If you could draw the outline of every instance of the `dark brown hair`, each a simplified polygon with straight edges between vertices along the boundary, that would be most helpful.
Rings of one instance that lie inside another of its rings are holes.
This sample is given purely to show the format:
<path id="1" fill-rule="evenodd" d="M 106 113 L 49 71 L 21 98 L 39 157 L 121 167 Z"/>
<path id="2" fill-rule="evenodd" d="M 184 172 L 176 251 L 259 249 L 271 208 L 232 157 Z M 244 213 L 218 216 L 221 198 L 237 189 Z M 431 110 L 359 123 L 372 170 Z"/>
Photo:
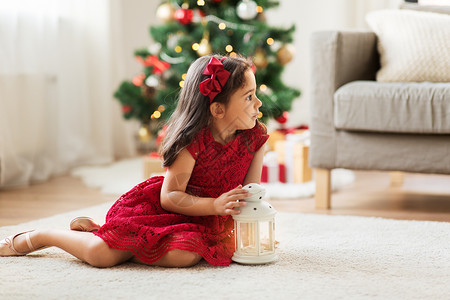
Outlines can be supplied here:
<path id="1" fill-rule="evenodd" d="M 211 76 L 202 74 L 211 57 L 214 56 L 219 60 L 224 57 L 219 55 L 211 55 L 201 57 L 194 61 L 189 68 L 185 79 L 183 88 L 181 90 L 177 106 L 174 112 L 168 122 L 168 126 L 161 147 L 160 152 L 163 158 L 163 166 L 170 166 L 175 160 L 177 156 L 185 147 L 191 143 L 195 135 L 203 128 L 209 125 L 212 120 L 212 116 L 210 112 L 210 99 L 199 92 L 199 83 Z M 234 92 L 245 84 L 245 72 L 251 68 L 251 64 L 243 57 L 238 56 L 236 57 L 226 57 L 223 62 L 224 68 L 230 72 L 230 77 L 223 87 L 221 92 L 212 100 L 227 105 L 231 96 Z"/>

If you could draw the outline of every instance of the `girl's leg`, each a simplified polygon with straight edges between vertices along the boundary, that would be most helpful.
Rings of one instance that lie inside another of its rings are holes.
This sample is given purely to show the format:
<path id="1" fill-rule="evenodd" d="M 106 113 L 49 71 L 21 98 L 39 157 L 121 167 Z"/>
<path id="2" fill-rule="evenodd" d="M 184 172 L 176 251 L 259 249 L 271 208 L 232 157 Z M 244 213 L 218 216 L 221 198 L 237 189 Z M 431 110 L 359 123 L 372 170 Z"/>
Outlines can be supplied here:
<path id="1" fill-rule="evenodd" d="M 128 251 L 124 251 L 111 248 L 99 237 L 89 232 L 74 231 L 70 230 L 50 229 L 30 232 L 30 238 L 33 245 L 36 249 L 43 247 L 55 246 L 69 253 L 83 261 L 95 267 L 110 267 L 128 261 L 134 257 L 132 253 Z M 169 251 L 161 258 L 150 265 L 165 267 L 188 267 L 196 265 L 202 258 L 199 254 L 184 250 L 174 249 Z M 15 249 L 19 252 L 28 252 L 29 248 L 24 235 L 19 235 L 13 241 Z M 145 263 L 136 258 L 132 261 L 139 263 Z"/>
<path id="2" fill-rule="evenodd" d="M 178 249 L 174 249 L 169 251 L 162 257 L 158 260 L 150 265 L 156 266 L 167 267 L 190 267 L 195 265 L 201 261 L 202 257 L 198 253 Z M 137 258 L 135 256 L 133 259 L 134 262 L 146 264 Z"/>
<path id="3" fill-rule="evenodd" d="M 30 233 L 30 238 L 33 245 L 36 249 L 43 247 L 55 246 L 73 255 L 83 261 L 95 267 L 110 267 L 124 262 L 130 260 L 133 256 L 132 252 L 114 249 L 109 247 L 103 239 L 89 232 L 84 232 L 67 230 L 53 229 L 45 230 L 34 231 Z M 29 250 L 24 235 L 19 235 L 14 240 L 14 246 L 18 252 L 28 252 Z"/>

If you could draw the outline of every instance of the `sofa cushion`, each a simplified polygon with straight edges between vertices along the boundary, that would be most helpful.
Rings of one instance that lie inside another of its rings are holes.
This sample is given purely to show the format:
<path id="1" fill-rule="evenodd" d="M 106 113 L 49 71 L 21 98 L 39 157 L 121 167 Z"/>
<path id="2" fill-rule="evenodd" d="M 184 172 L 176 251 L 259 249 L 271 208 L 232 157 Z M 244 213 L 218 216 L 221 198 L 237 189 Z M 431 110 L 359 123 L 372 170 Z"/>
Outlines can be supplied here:
<path id="1" fill-rule="evenodd" d="M 370 12 L 366 17 L 368 23 L 372 29 L 378 36 L 378 50 L 380 54 L 381 69 L 377 73 L 377 80 L 383 82 L 420 82 L 424 81 L 439 82 L 450 82 L 450 15 L 428 12 L 404 10 L 381 10 Z"/>
<path id="2" fill-rule="evenodd" d="M 430 5 L 419 5 L 416 3 L 412 3 L 404 2 L 399 5 L 400 10 L 401 9 L 405 9 L 419 11 L 431 12 L 447 14 L 450 15 L 450 6 L 443 6 L 438 4 Z"/>
<path id="3" fill-rule="evenodd" d="M 334 124 L 337 129 L 360 131 L 388 132 L 397 133 L 450 134 L 450 83 L 381 83 L 373 81 L 354 81 L 339 88 L 334 95 Z"/>

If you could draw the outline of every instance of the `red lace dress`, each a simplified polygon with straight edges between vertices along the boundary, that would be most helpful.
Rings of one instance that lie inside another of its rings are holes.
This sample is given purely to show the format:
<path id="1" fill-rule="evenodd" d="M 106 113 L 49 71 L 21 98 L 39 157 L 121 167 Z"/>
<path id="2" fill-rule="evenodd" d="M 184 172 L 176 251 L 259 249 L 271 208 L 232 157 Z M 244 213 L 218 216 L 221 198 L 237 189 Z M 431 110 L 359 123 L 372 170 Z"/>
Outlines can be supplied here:
<path id="1" fill-rule="evenodd" d="M 228 266 L 231 262 L 231 258 L 234 252 L 233 220 L 231 216 L 187 216 L 167 211 L 160 206 L 160 193 L 164 177 L 158 176 L 149 179 L 139 184 L 119 198 L 109 210 L 106 217 L 106 222 L 95 234 L 103 239 L 112 248 L 131 251 L 138 259 L 149 264 L 155 262 L 168 251 L 174 249 L 180 249 L 198 253 L 208 262 L 215 266 Z M 187 193 L 201 197 L 211 197 L 215 198 L 243 183 L 245 177 L 255 152 L 265 143 L 268 136 L 258 123 L 253 129 L 242 131 L 236 138 L 224 146 L 214 140 L 209 129 L 205 128 L 198 133 L 191 144 L 187 148 L 196 161 L 192 174 L 186 189 Z"/>

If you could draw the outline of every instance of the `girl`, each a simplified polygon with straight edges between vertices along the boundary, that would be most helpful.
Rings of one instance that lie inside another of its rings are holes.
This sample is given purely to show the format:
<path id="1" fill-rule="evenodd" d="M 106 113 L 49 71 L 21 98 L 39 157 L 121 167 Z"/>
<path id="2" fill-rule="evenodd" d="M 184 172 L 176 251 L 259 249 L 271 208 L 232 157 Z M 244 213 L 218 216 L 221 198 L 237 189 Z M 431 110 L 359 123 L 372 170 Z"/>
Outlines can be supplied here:
<path id="1" fill-rule="evenodd" d="M 39 230 L 17 234 L 0 241 L 0 256 L 25 255 L 35 250 L 54 245 L 95 267 L 110 267 L 130 260 L 151 265 L 171 267 L 188 267 L 196 264 L 203 258 L 214 266 L 229 266 L 234 250 L 233 221 L 231 216 L 239 213 L 239 208 L 245 205 L 245 201 L 239 201 L 250 195 L 241 187 L 247 183 L 260 182 L 263 154 L 263 146 L 268 138 L 265 128 L 257 119 L 261 102 L 256 96 L 256 84 L 251 65 L 242 57 L 223 57 L 216 55 L 198 58 L 189 68 L 176 110 L 171 117 L 161 151 L 164 166 L 168 167 L 165 176 L 153 177 L 139 184 L 119 198 L 107 213 L 105 224 L 100 227 L 91 218 L 81 217 L 72 220 L 71 230 Z"/>

